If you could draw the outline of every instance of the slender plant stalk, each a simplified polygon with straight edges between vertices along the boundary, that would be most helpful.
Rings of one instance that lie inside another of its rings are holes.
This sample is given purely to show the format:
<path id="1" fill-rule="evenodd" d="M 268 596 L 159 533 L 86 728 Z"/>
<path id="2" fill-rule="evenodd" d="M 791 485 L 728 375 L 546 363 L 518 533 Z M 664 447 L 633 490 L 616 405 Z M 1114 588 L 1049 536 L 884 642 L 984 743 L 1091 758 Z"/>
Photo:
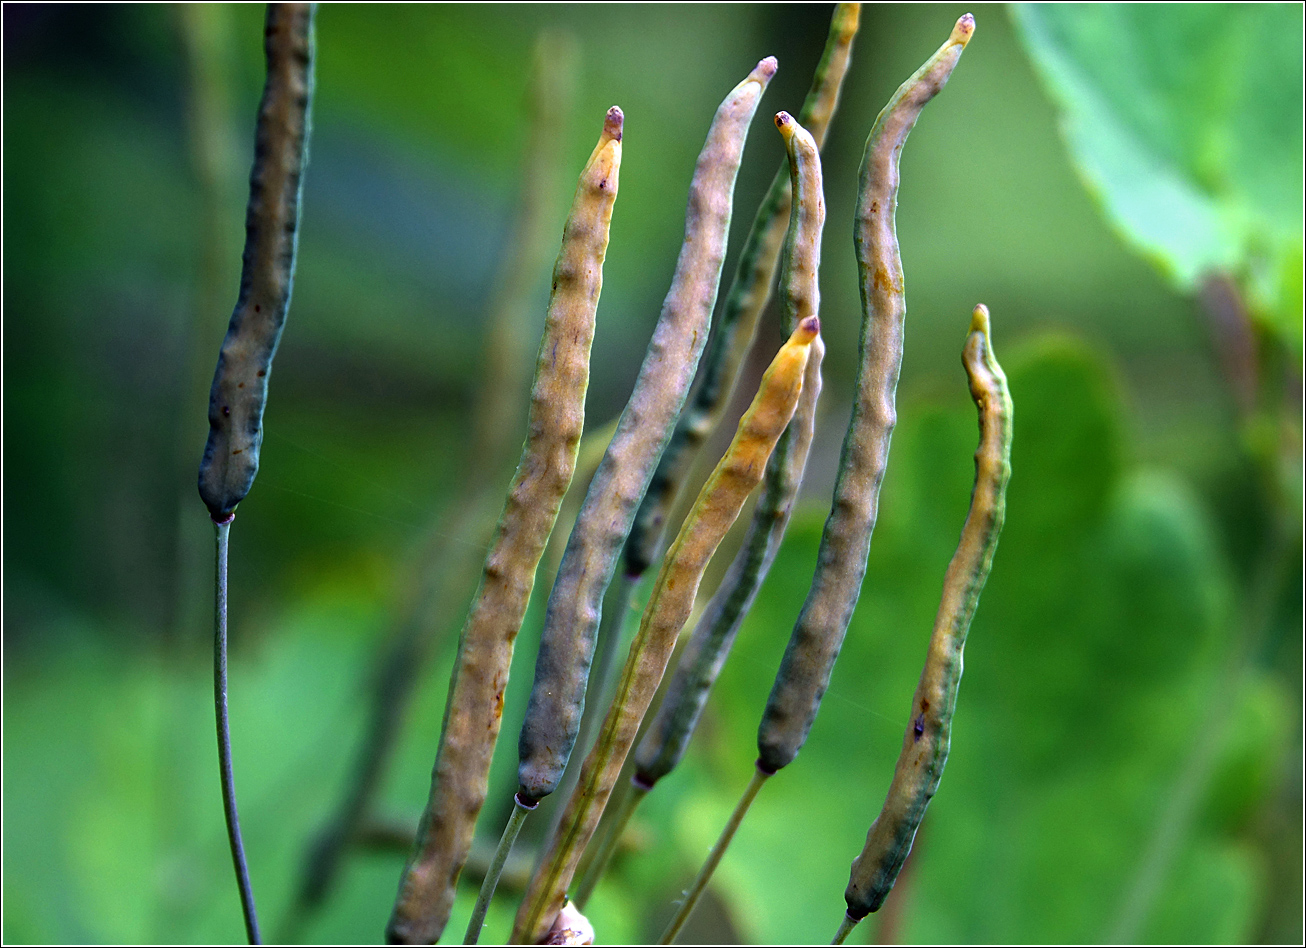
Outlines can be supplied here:
<path id="1" fill-rule="evenodd" d="M 623 113 L 614 106 L 606 115 L 602 133 L 580 176 L 553 276 L 553 291 L 540 345 L 526 440 L 492 545 L 486 556 L 482 582 L 460 637 L 428 802 L 419 825 L 417 842 L 400 881 L 399 892 L 386 933 L 392 943 L 432 943 L 440 937 L 451 910 L 459 876 L 470 851 L 476 820 L 485 799 L 494 745 L 498 734 L 514 643 L 528 605 L 536 570 L 573 474 L 583 427 L 590 352 L 621 162 Z"/>
<path id="2" fill-rule="evenodd" d="M 501 477 L 507 475 L 516 445 L 510 442 L 528 380 L 530 344 L 538 314 L 532 303 L 536 276 L 545 270 L 556 245 L 555 217 L 562 213 L 555 195 L 562 181 L 562 144 L 573 95 L 576 51 L 567 37 L 545 32 L 536 41 L 529 80 L 529 131 L 513 233 L 494 282 L 496 289 L 486 313 L 487 326 L 482 347 L 482 385 L 478 388 L 466 458 L 453 499 L 428 533 L 424 548 L 411 568 L 372 682 L 370 715 L 348 782 L 334 811 L 306 848 L 296 903 L 284 935 L 294 937 L 300 924 L 327 898 L 349 849 L 368 817 L 422 671 L 452 631 L 445 614 L 473 587 L 478 562 L 467 543 L 449 543 L 449 537 L 477 538 L 501 501 Z M 586 466 L 578 460 L 578 474 Z"/>
<path id="3" fill-rule="evenodd" d="M 533 685 L 519 742 L 519 792 L 525 799 L 540 800 L 558 788 L 578 734 L 602 602 L 638 504 L 680 412 L 706 339 L 724 258 L 733 201 L 733 190 L 749 125 L 762 93 L 776 70 L 775 58 L 767 57 L 727 96 L 717 111 L 695 169 L 686 216 L 685 238 L 673 280 L 633 391 L 590 488 L 570 538 L 547 606 Z"/>
<path id="4" fill-rule="evenodd" d="M 519 797 L 514 797 L 514 807 L 486 873 L 464 937 L 464 944 L 469 945 L 477 944 L 482 930 L 487 912 L 502 873 L 505 864 L 527 815 L 534 809 L 537 804 L 525 805 Z"/>
<path id="5" fill-rule="evenodd" d="M 222 521 L 214 521 L 216 538 L 214 632 L 214 698 L 220 774 L 224 811 L 247 937 L 250 944 L 261 944 L 258 918 L 240 828 L 232 764 L 227 693 L 228 563 L 229 535 L 233 514 Z"/>
<path id="6" fill-rule="evenodd" d="M 813 582 L 786 649 L 758 730 L 759 767 L 773 773 L 794 761 L 809 734 L 861 590 L 896 413 L 895 394 L 900 369 L 906 311 L 903 278 L 895 221 L 901 150 L 923 107 L 943 88 L 973 32 L 974 19 L 968 13 L 959 19 L 946 43 L 897 91 L 877 119 L 869 136 L 862 165 L 854 240 L 861 276 L 863 323 L 855 403 L 843 448 L 831 511 L 822 535 Z"/>
<path id="7" fill-rule="evenodd" d="M 940 605 L 897 765 L 883 808 L 869 830 L 864 850 L 852 864 L 851 878 L 845 894 L 848 919 L 855 923 L 881 907 L 905 862 L 925 812 L 940 783 L 949 750 L 951 725 L 962 671 L 965 640 L 994 557 L 1005 514 L 1005 493 L 1010 474 L 1012 407 L 1005 376 L 992 351 L 988 309 L 976 306 L 963 354 L 971 394 L 979 413 L 980 443 L 975 456 L 976 476 L 970 507 L 956 552 L 947 568 Z"/>
<path id="8" fill-rule="evenodd" d="M 308 143 L 313 82 L 313 6 L 308 4 L 270 4 L 266 13 L 265 42 L 267 77 L 258 113 L 240 291 L 219 356 L 210 394 L 208 437 L 198 475 L 199 492 L 216 526 L 214 681 L 215 711 L 224 811 L 248 939 L 258 943 L 259 930 L 240 832 L 236 805 L 227 708 L 227 569 L 229 530 L 238 504 L 247 496 L 257 474 L 269 373 L 291 299 L 298 233 L 299 208 Z"/>
<path id="9" fill-rule="evenodd" d="M 752 803 L 765 781 L 769 778 L 770 774 L 757 769 L 708 857 L 691 887 L 686 893 L 675 915 L 659 939 L 659 944 L 668 945 L 672 943 L 691 914 Z"/>
<path id="10" fill-rule="evenodd" d="M 845 943 L 848 936 L 858 923 L 858 922 L 845 915 L 832 941 L 831 945 L 841 945 Z"/>
<path id="11" fill-rule="evenodd" d="M 811 346 L 819 333 L 819 319 L 811 316 L 796 329 L 765 373 L 754 401 L 741 420 L 735 438 L 704 486 L 662 564 L 603 727 L 585 764 L 575 793 L 520 906 L 512 940 L 533 944 L 544 935 L 563 905 L 578 862 L 596 828 L 642 720 L 659 685 L 679 633 L 690 614 L 704 570 L 752 490 L 760 483 L 767 459 L 797 406 Z"/>

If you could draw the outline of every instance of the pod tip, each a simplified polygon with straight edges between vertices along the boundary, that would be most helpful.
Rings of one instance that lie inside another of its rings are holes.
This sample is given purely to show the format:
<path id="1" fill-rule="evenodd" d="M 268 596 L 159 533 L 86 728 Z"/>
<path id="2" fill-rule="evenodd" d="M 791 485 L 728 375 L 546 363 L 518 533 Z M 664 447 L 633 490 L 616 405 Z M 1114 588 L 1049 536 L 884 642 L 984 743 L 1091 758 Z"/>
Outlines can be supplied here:
<path id="1" fill-rule="evenodd" d="M 749 78 L 758 82 L 763 85 L 769 82 L 776 72 L 778 68 L 778 62 L 775 56 L 767 56 L 759 62 L 750 75 Z"/>
<path id="2" fill-rule="evenodd" d="M 846 36 L 856 33 L 859 25 L 861 3 L 839 3 L 836 8 L 835 15 L 841 33 Z"/>
<path id="3" fill-rule="evenodd" d="M 973 34 L 975 27 L 975 21 L 972 13 L 966 13 L 959 18 L 955 25 L 950 38 L 953 43 L 958 43 L 965 46 Z"/>
<path id="4" fill-rule="evenodd" d="M 794 131 L 795 122 L 792 116 L 786 111 L 781 111 L 776 113 L 774 119 L 776 127 L 787 141 L 792 135 Z"/>
<path id="5" fill-rule="evenodd" d="M 606 112 L 603 134 L 610 139 L 621 142 L 624 123 L 624 114 L 620 108 L 614 105 Z"/>
<path id="6" fill-rule="evenodd" d="M 973 311 L 970 332 L 982 332 L 987 338 L 990 330 L 990 316 L 988 308 L 983 304 L 977 304 Z"/>
<path id="7" fill-rule="evenodd" d="M 799 323 L 798 332 L 801 333 L 804 342 L 809 342 L 819 335 L 820 329 L 820 320 L 816 315 L 812 315 L 805 318 Z"/>

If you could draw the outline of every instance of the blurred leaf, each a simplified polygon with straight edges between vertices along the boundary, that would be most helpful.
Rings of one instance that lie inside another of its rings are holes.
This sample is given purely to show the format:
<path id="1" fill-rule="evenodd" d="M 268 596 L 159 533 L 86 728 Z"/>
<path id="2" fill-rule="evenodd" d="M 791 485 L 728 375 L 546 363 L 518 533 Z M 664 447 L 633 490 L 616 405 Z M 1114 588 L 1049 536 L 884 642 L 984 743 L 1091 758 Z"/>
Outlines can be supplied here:
<path id="1" fill-rule="evenodd" d="M 1295 4 L 1185 4 L 1179 5 L 1105 4 L 1097 5 L 1019 5 L 1015 19 L 1038 72 L 1062 111 L 1066 140 L 1083 176 L 1129 244 L 1157 262 L 1179 288 L 1192 293 L 1204 279 L 1223 271 L 1235 276 L 1254 315 L 1302 353 L 1302 8 Z"/>

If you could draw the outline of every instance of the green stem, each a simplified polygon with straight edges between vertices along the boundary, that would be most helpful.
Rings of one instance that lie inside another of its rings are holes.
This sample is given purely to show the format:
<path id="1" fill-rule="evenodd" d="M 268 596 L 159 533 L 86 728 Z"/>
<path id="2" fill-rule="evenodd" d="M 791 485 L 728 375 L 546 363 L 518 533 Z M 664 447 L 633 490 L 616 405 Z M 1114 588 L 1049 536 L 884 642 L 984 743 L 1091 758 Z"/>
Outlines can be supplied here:
<path id="1" fill-rule="evenodd" d="M 221 521 L 214 520 L 216 534 L 214 678 L 214 698 L 223 806 L 248 940 L 250 944 L 261 944 L 256 910 L 241 835 L 235 793 L 231 754 L 227 699 L 227 572 L 230 524 L 234 517 L 232 513 Z"/>
<path id="2" fill-rule="evenodd" d="M 764 782 L 771 774 L 758 768 L 749 784 L 694 882 L 688 891 L 677 913 L 659 940 L 659 944 L 670 944 L 684 925 L 731 842 L 739 826 Z"/>
<path id="3" fill-rule="evenodd" d="M 519 795 L 515 795 L 513 810 L 506 825 L 499 844 L 486 872 L 464 939 L 464 945 L 474 945 L 478 942 L 489 906 L 495 892 L 505 864 L 526 817 L 535 809 L 538 804 L 524 805 Z"/>
<path id="4" fill-rule="evenodd" d="M 845 913 L 838 930 L 831 943 L 833 945 L 840 945 L 844 944 L 848 936 L 860 920 L 855 920 Z"/>
<path id="5" fill-rule="evenodd" d="M 605 871 L 635 810 L 651 788 L 632 783 L 625 796 L 604 840 L 587 869 L 574 899 L 574 903 L 579 910 L 583 911 L 589 899 Z"/>

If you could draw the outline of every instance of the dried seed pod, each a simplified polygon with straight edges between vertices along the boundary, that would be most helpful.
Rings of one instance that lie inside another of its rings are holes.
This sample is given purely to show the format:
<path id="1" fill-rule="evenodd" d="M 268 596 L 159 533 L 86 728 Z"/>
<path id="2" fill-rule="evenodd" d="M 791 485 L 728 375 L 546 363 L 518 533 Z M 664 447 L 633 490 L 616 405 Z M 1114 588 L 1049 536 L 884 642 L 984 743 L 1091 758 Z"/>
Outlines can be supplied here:
<path id="1" fill-rule="evenodd" d="M 591 753 L 586 758 L 579 782 L 520 907 L 512 938 L 529 943 L 537 942 L 563 905 L 564 895 L 584 849 L 595 830 L 641 722 L 658 687 L 680 631 L 691 612 L 702 575 L 722 538 L 735 520 L 749 493 L 760 483 L 769 455 L 796 408 L 812 343 L 819 337 L 819 319 L 810 316 L 798 327 L 774 359 L 727 452 L 712 473 L 664 559 L 620 679 L 617 691 Z"/>
<path id="2" fill-rule="evenodd" d="M 654 561 L 665 532 L 666 518 L 692 466 L 698 448 L 715 427 L 737 381 L 740 368 L 756 334 L 757 323 L 768 302 L 793 199 L 788 161 L 783 162 L 758 210 L 739 257 L 735 274 L 704 358 L 700 382 L 691 403 L 682 416 L 644 496 L 624 552 L 626 571 L 640 577 Z M 860 3 L 840 3 L 835 7 L 824 51 L 799 115 L 799 120 L 820 149 L 837 106 L 859 25 Z"/>
<path id="3" fill-rule="evenodd" d="M 738 631 L 780 547 L 801 482 L 814 431 L 824 345 L 819 338 L 813 342 L 798 408 L 771 456 L 749 530 L 716 595 L 707 606 L 679 660 L 659 710 L 636 751 L 635 785 L 648 788 L 678 765 Z M 783 111 L 775 117 L 788 151 L 793 193 L 799 196 L 789 226 L 780 286 L 786 330 L 819 313 L 819 262 L 825 214 L 820 156 L 814 137 Z"/>
<path id="4" fill-rule="evenodd" d="M 759 728 L 759 768 L 772 774 L 794 760 L 809 734 L 860 592 L 877 513 L 879 492 L 887 463 L 891 433 L 896 422 L 895 393 L 900 369 L 906 308 L 895 218 L 901 148 L 925 104 L 943 88 L 974 30 L 974 19 L 968 13 L 958 20 L 948 40 L 895 94 L 878 117 L 868 139 L 861 170 L 854 238 L 861 276 L 861 294 L 864 314 L 856 398 L 842 453 L 832 507 L 823 532 L 813 582 L 786 649 Z"/>
<path id="5" fill-rule="evenodd" d="M 848 919 L 855 922 L 881 907 L 908 855 L 925 810 L 939 785 L 949 749 L 951 726 L 963 664 L 963 650 L 967 633 L 991 566 L 1004 519 L 1006 487 L 1009 479 L 1012 430 L 1012 405 L 1005 376 L 992 351 L 988 310 L 982 306 L 976 306 L 963 354 L 971 394 L 979 413 L 980 443 L 975 456 L 976 475 L 971 504 L 956 553 L 947 567 L 940 605 L 900 755 L 884 806 L 870 829 L 865 847 L 853 864 L 846 896 Z"/>
<path id="6" fill-rule="evenodd" d="M 622 111 L 614 106 L 607 114 L 602 134 L 581 175 L 554 270 L 553 289 L 539 351 L 525 445 L 484 568 L 482 580 L 460 638 L 428 804 L 421 819 L 415 849 L 405 869 L 386 935 L 392 942 L 427 943 L 436 941 L 447 921 L 461 870 L 470 850 L 476 820 L 485 798 L 491 758 L 499 729 L 513 646 L 527 607 L 537 567 L 572 476 L 583 427 L 590 350 L 621 160 Z"/>
<path id="7" fill-rule="evenodd" d="M 209 418 L 210 430 L 199 472 L 199 493 L 215 521 L 228 519 L 247 494 L 257 473 L 269 373 L 291 298 L 298 235 L 299 209 L 310 128 L 310 110 L 313 87 L 313 4 L 269 4 L 264 38 L 268 72 L 258 116 L 246 219 L 246 238 L 239 295 L 220 354 L 210 394 Z"/>
<path id="8" fill-rule="evenodd" d="M 707 335 L 725 253 L 736 177 L 749 124 L 763 92 L 777 68 L 775 60 L 768 56 L 727 96 L 718 109 L 696 167 L 687 208 L 685 237 L 675 274 L 633 392 L 589 490 L 571 536 L 548 603 L 530 698 L 520 738 L 519 794 L 534 802 L 553 792 L 559 784 L 578 733 L 603 596 L 609 584 L 637 506 L 684 403 Z"/>

